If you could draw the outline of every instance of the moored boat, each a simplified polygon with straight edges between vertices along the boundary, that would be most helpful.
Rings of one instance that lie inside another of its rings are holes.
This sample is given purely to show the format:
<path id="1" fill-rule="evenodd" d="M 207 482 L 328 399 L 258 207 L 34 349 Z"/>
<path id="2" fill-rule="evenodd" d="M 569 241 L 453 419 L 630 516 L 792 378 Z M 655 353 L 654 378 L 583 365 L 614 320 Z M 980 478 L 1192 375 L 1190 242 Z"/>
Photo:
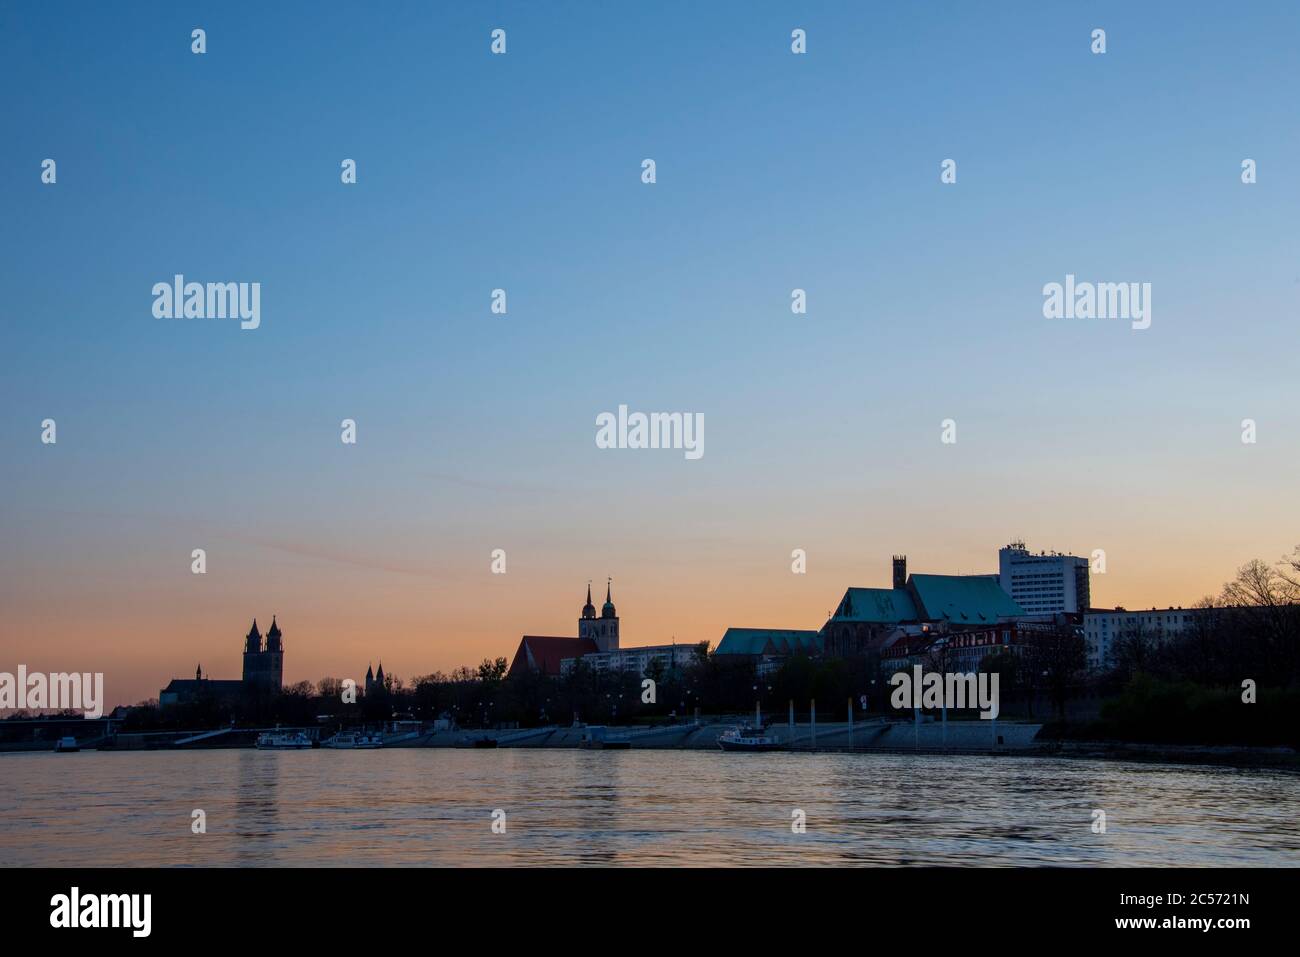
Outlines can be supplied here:
<path id="1" fill-rule="evenodd" d="M 288 750 L 309 749 L 313 747 L 313 742 L 304 732 L 277 732 L 265 732 L 259 735 L 256 742 L 256 748 L 264 750 Z"/>
<path id="2" fill-rule="evenodd" d="M 729 729 L 721 734 L 718 739 L 719 746 L 723 751 L 748 752 L 772 751 L 784 749 L 784 744 L 779 738 L 769 735 L 764 727 L 744 726 Z"/>
<path id="3" fill-rule="evenodd" d="M 69 753 L 78 752 L 80 749 L 75 737 L 71 736 L 60 737 L 53 750 L 58 753 Z"/>
<path id="4" fill-rule="evenodd" d="M 383 738 L 377 734 L 349 732 L 340 732 L 322 743 L 322 747 L 332 749 L 375 749 L 383 747 Z"/>

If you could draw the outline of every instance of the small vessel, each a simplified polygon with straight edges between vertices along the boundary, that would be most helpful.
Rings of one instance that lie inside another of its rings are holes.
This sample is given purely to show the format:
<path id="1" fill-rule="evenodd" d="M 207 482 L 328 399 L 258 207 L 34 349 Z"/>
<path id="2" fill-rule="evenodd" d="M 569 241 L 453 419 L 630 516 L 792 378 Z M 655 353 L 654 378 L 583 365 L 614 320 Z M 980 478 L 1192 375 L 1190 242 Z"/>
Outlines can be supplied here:
<path id="1" fill-rule="evenodd" d="M 67 753 L 78 752 L 80 749 L 75 737 L 71 736 L 60 737 L 53 750 L 58 753 Z"/>
<path id="2" fill-rule="evenodd" d="M 498 744 L 497 739 L 485 737 L 475 739 L 472 746 L 475 748 L 497 748 Z"/>
<path id="3" fill-rule="evenodd" d="M 322 743 L 322 747 L 333 749 L 375 749 L 383 747 L 383 738 L 377 734 L 349 732 L 340 732 Z"/>
<path id="4" fill-rule="evenodd" d="M 724 751 L 747 752 L 771 751 L 784 749 L 784 745 L 779 738 L 767 734 L 766 728 L 757 726 L 741 726 L 725 730 L 718 738 L 719 747 Z"/>
<path id="5" fill-rule="evenodd" d="M 313 747 L 313 742 L 304 732 L 277 732 L 266 732 L 259 735 L 256 742 L 256 748 L 266 750 L 288 750 L 309 749 Z"/>

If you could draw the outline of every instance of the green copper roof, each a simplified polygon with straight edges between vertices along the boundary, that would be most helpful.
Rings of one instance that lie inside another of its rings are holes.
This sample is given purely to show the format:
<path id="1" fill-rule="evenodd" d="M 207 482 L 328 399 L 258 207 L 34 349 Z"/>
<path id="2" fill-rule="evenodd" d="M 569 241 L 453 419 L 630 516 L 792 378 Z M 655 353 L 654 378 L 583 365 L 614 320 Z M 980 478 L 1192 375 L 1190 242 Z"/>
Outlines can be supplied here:
<path id="1" fill-rule="evenodd" d="M 974 624 L 995 623 L 1001 618 L 1021 616 L 1026 612 L 1003 590 L 995 576 L 963 576 L 915 574 L 909 577 L 909 584 L 919 599 L 928 620 L 946 619 L 955 624 Z"/>
<path id="2" fill-rule="evenodd" d="M 834 620 L 888 624 L 919 620 L 917 610 L 909 592 L 904 589 L 849 588 L 834 615 Z"/>
<path id="3" fill-rule="evenodd" d="M 740 628 L 727 629 L 715 652 L 721 655 L 752 655 L 773 654 L 780 655 L 803 654 L 814 654 L 822 652 L 822 639 L 817 631 Z"/>

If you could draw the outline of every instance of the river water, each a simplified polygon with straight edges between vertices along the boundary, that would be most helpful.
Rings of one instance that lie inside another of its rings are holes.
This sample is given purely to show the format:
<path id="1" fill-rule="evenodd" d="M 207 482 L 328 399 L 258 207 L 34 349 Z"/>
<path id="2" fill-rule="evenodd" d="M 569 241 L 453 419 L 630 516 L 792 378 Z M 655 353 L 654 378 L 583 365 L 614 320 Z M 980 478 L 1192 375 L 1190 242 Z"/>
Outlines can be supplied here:
<path id="1" fill-rule="evenodd" d="M 623 751 L 394 749 L 377 751 L 260 751 L 0 754 L 0 865 L 138 866 L 541 865 L 1032 865 L 1131 866 L 1297 865 L 1300 861 L 1300 774 L 1288 771 L 1039 758 L 866 754 L 758 754 L 641 750 Z M 192 833 L 195 809 L 203 810 L 207 833 Z M 1105 811 L 1105 833 L 1094 833 L 1095 811 Z M 493 831 L 494 811 L 504 812 L 504 834 Z M 802 834 L 792 830 L 799 810 L 807 821 Z"/>

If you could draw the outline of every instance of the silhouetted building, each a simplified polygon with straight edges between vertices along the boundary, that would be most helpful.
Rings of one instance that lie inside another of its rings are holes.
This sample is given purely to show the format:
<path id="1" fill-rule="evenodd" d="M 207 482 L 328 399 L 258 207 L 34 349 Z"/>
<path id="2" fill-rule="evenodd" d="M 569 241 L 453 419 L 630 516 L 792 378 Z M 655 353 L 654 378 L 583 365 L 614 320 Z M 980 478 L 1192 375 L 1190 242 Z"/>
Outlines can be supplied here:
<path id="1" fill-rule="evenodd" d="M 243 682 L 251 688 L 278 691 L 282 688 L 283 660 L 282 636 L 274 615 L 273 622 L 264 640 L 260 634 L 255 618 L 246 639 L 243 660 Z"/>
<path id="2" fill-rule="evenodd" d="M 273 615 L 273 623 L 264 639 L 255 620 L 244 641 L 242 680 L 214 680 L 202 676 L 201 665 L 196 669 L 195 679 L 174 679 L 159 694 L 160 707 L 193 702 L 202 699 L 210 699 L 219 703 L 231 703 L 246 695 L 280 691 L 282 687 L 283 653 L 282 633 Z"/>
<path id="3" fill-rule="evenodd" d="M 619 621 L 611 596 L 612 580 L 607 583 L 607 598 L 597 619 L 591 596 L 590 582 L 588 586 L 587 600 L 578 623 L 578 638 L 583 639 L 590 639 L 595 642 L 600 652 L 610 652 L 619 649 Z"/>
<path id="4" fill-rule="evenodd" d="M 524 635 L 510 664 L 510 675 L 516 675 L 523 671 L 537 671 L 544 675 L 563 675 L 579 659 L 589 659 L 591 666 L 599 671 L 620 670 L 642 667 L 656 660 L 673 667 L 684 662 L 690 653 L 691 645 L 647 645 L 642 648 L 619 649 L 619 615 L 614 606 L 614 586 L 610 580 L 604 587 L 604 604 L 598 617 L 591 599 L 591 584 L 586 585 L 586 602 L 577 620 L 577 638 L 546 635 Z"/>
<path id="5" fill-rule="evenodd" d="M 598 648 L 593 640 L 585 638 L 550 636 L 527 636 L 522 637 L 508 673 L 513 676 L 525 671 L 531 671 L 556 677 L 562 673 L 562 662 L 598 652 Z"/>
<path id="6" fill-rule="evenodd" d="M 719 656 L 734 656 L 751 658 L 755 662 L 757 674 L 764 675 L 777 671 L 788 657 L 797 655 L 819 657 L 823 650 L 823 637 L 816 631 L 802 630 L 745 628 L 731 627 L 725 632 L 714 653 Z"/>
<path id="7" fill-rule="evenodd" d="M 159 706 L 164 707 L 184 703 L 188 703 L 207 698 L 219 703 L 225 703 L 238 700 L 243 690 L 243 682 L 238 680 L 214 680 L 203 677 L 200 664 L 196 668 L 195 679 L 174 679 L 159 694 Z"/>

